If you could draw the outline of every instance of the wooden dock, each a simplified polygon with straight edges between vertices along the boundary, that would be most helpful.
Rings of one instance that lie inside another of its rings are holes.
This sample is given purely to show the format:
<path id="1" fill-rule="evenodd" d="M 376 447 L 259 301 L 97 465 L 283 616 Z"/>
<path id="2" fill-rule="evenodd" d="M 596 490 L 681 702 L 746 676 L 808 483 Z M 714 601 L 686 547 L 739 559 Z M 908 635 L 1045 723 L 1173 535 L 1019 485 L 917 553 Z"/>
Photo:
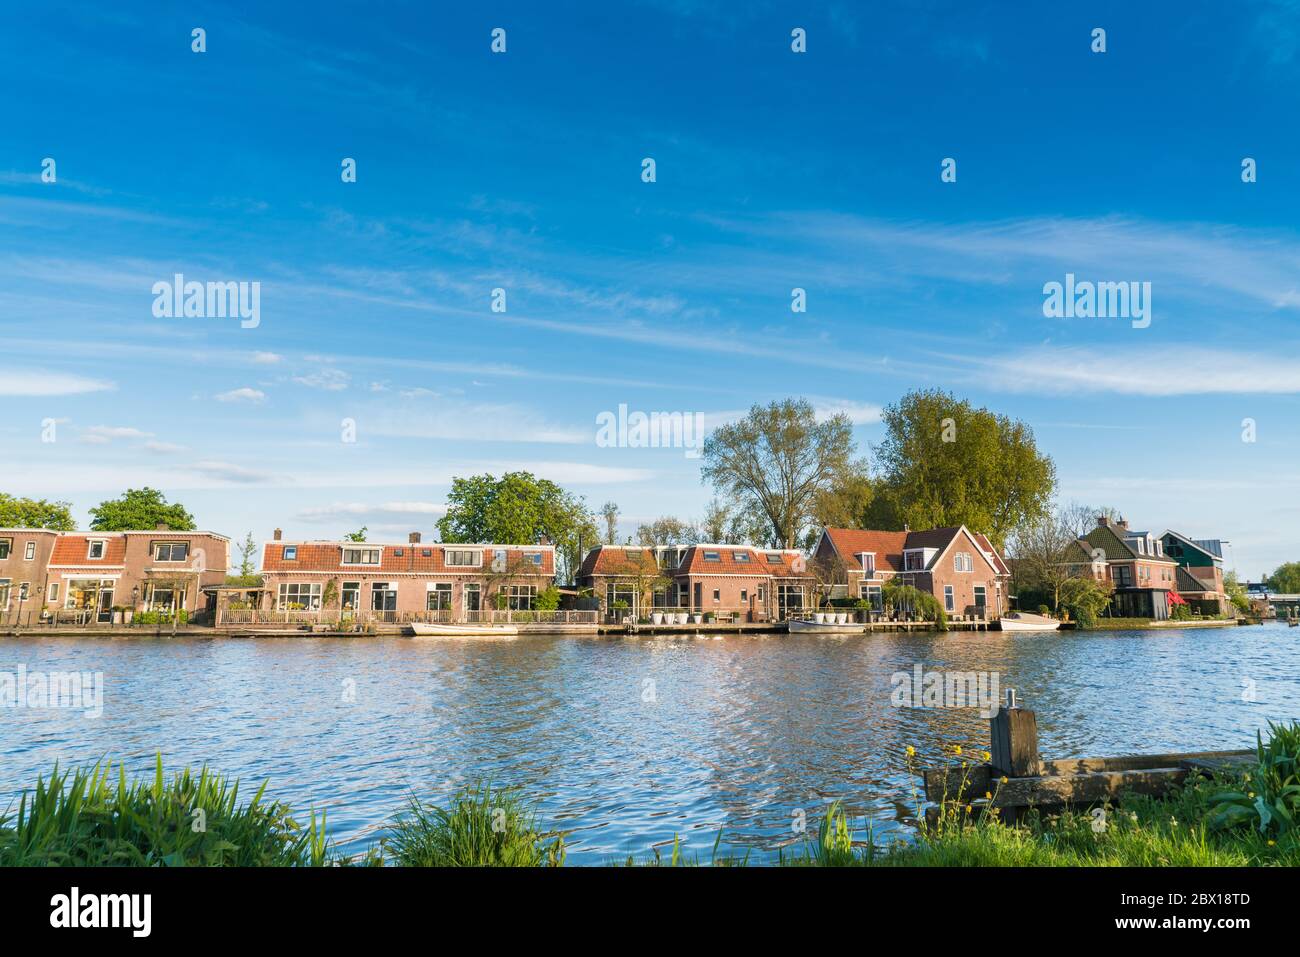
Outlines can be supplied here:
<path id="1" fill-rule="evenodd" d="M 1184 783 L 1189 776 L 1232 768 L 1252 766 L 1257 758 L 1255 749 L 1147 754 L 1043 760 L 1039 755 L 1035 712 L 1018 706 L 1013 688 L 1008 690 L 1008 702 L 990 720 L 990 760 L 983 764 L 922 770 L 926 799 L 938 805 L 948 801 L 998 808 L 1002 819 L 1010 824 L 1032 807 L 1054 812 L 1069 806 L 1090 806 L 1112 800 L 1127 792 L 1158 797 Z M 936 806 L 927 810 L 927 820 L 935 820 L 941 808 Z"/>

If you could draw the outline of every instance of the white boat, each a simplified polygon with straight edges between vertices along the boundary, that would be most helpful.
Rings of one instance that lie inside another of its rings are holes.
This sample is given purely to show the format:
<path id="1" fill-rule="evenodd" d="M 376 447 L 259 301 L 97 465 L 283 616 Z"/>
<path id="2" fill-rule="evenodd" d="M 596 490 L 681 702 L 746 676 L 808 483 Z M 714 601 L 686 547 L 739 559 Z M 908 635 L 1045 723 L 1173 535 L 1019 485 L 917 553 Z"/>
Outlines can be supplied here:
<path id="1" fill-rule="evenodd" d="M 482 624 L 464 623 L 460 624 L 413 622 L 409 624 L 414 637 L 512 637 L 518 634 L 517 626 L 510 624 Z"/>
<path id="2" fill-rule="evenodd" d="M 865 627 L 862 623 L 850 621 L 843 622 L 833 621 L 819 621 L 803 619 L 789 619 L 787 622 L 788 632 L 793 633 L 820 634 L 859 634 L 864 633 Z"/>
<path id="3" fill-rule="evenodd" d="M 1022 612 L 1014 612 L 1002 616 L 999 620 L 999 628 L 1004 631 L 1031 632 L 1053 631 L 1060 629 L 1061 621 L 1045 616 Z"/>

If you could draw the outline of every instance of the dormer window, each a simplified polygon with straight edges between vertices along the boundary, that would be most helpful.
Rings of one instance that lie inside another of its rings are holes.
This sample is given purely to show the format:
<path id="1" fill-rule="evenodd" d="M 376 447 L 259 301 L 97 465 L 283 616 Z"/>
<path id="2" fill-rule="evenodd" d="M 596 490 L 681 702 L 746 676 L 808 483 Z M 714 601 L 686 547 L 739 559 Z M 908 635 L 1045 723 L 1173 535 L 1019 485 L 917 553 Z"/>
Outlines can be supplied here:
<path id="1" fill-rule="evenodd" d="M 342 554 L 342 563 L 354 565 L 379 565 L 381 550 L 377 548 L 362 548 L 344 547 Z"/>
<path id="2" fill-rule="evenodd" d="M 868 576 L 874 576 L 876 568 L 875 552 L 860 553 L 860 558 L 863 572 Z"/>
<path id="3" fill-rule="evenodd" d="M 709 562 L 720 562 L 720 553 L 717 551 L 706 551 L 703 553 L 704 561 Z"/>
<path id="4" fill-rule="evenodd" d="M 89 559 L 103 559 L 105 550 L 105 542 L 102 540 L 93 540 L 89 542 L 87 557 Z"/>
<path id="5" fill-rule="evenodd" d="M 731 554 L 734 561 L 742 563 L 746 563 L 750 561 L 750 556 L 748 552 L 742 552 L 738 551 Z"/>
<path id="6" fill-rule="evenodd" d="M 282 556 L 284 561 L 293 561 L 297 559 L 297 545 L 287 545 L 283 547 Z"/>

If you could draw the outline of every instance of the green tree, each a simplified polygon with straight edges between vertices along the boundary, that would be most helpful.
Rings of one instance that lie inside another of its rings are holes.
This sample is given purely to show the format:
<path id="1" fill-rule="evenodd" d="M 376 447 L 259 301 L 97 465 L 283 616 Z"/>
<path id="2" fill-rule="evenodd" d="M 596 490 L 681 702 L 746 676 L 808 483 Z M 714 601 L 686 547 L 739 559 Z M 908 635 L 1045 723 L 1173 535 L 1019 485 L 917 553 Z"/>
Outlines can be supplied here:
<path id="1" fill-rule="evenodd" d="M 102 531 L 141 530 L 153 529 L 159 524 L 166 524 L 169 529 L 181 531 L 196 530 L 196 524 L 191 514 L 179 503 L 168 503 L 161 492 L 148 487 L 137 489 L 128 489 L 119 499 L 107 500 L 89 510 L 92 517 L 90 526 L 93 530 Z"/>
<path id="2" fill-rule="evenodd" d="M 345 534 L 343 540 L 356 543 L 364 543 L 366 540 L 366 536 L 369 528 L 363 525 L 359 530 Z"/>
<path id="3" fill-rule="evenodd" d="M 1300 593 L 1300 562 L 1289 562 L 1281 565 L 1268 576 L 1265 581 L 1270 591 L 1278 593 L 1289 594 Z"/>
<path id="4" fill-rule="evenodd" d="M 1248 595 L 1245 586 L 1240 582 L 1237 572 L 1233 570 L 1228 572 L 1224 579 L 1224 593 L 1236 610 L 1243 613 L 1249 611 L 1250 604 Z"/>
<path id="5" fill-rule="evenodd" d="M 886 438 L 875 450 L 879 482 L 870 510 L 873 526 L 890 529 L 921 528 L 963 525 L 987 535 L 1000 550 L 1011 531 L 1047 511 L 1056 486 L 1055 466 L 1050 457 L 1038 451 L 1031 429 L 1021 422 L 980 409 L 941 390 L 922 390 L 909 393 L 883 412 Z"/>
<path id="6" fill-rule="evenodd" d="M 58 502 L 14 496 L 0 492 L 0 527 L 17 528 L 40 528 L 61 531 L 72 531 L 77 527 L 72 515 L 70 503 Z"/>
<path id="7" fill-rule="evenodd" d="M 637 540 L 640 545 L 647 546 L 693 544 L 699 541 L 698 530 L 694 525 L 671 516 L 663 516 L 647 524 L 640 525 L 637 530 Z"/>
<path id="8" fill-rule="evenodd" d="M 448 543 L 536 544 L 544 537 L 556 546 L 557 575 L 561 581 L 570 581 L 579 564 L 582 550 L 601 542 L 601 535 L 593 515 L 582 499 L 554 483 L 525 471 L 506 473 L 499 479 L 489 474 L 454 478 L 447 500 L 449 510 L 436 524 L 442 541 Z"/>
<path id="9" fill-rule="evenodd" d="M 731 508 L 761 514 L 770 527 L 773 543 L 792 549 L 815 519 L 813 512 L 818 494 L 833 488 L 841 477 L 863 471 L 865 464 L 856 459 L 850 419 L 841 412 L 819 422 L 811 404 L 803 399 L 788 399 L 765 406 L 754 405 L 744 419 L 718 427 L 706 438 L 702 452 L 701 479 L 710 483 Z"/>
<path id="10" fill-rule="evenodd" d="M 240 569 L 239 574 L 241 578 L 254 575 L 254 557 L 256 553 L 257 545 L 250 530 L 238 547 L 240 555 Z"/>
<path id="11" fill-rule="evenodd" d="M 617 527 L 620 510 L 617 504 L 612 501 L 606 501 L 601 509 L 601 514 L 605 523 L 606 531 L 605 544 L 615 545 L 617 538 Z"/>

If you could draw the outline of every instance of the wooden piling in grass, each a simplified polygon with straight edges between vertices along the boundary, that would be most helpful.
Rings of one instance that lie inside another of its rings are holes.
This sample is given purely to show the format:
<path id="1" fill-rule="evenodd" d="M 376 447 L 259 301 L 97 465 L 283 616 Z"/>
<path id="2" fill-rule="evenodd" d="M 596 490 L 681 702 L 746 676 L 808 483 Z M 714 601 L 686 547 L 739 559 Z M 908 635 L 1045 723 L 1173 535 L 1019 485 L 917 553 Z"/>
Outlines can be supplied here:
<path id="1" fill-rule="evenodd" d="M 990 717 L 990 761 L 985 764 L 922 770 L 926 799 L 933 802 L 953 801 L 965 804 L 993 795 L 985 804 L 1000 809 L 1001 819 L 1009 823 L 1018 819 L 1028 807 L 1057 811 L 1069 806 L 1086 806 L 1115 799 L 1125 792 L 1161 797 L 1171 788 L 1181 785 L 1191 775 L 1251 764 L 1257 753 L 1252 749 L 1044 760 L 1039 756 L 1036 713 L 1020 706 L 1013 689 L 1008 689 L 1007 704 Z M 936 820 L 938 808 L 927 811 L 927 820 Z"/>

